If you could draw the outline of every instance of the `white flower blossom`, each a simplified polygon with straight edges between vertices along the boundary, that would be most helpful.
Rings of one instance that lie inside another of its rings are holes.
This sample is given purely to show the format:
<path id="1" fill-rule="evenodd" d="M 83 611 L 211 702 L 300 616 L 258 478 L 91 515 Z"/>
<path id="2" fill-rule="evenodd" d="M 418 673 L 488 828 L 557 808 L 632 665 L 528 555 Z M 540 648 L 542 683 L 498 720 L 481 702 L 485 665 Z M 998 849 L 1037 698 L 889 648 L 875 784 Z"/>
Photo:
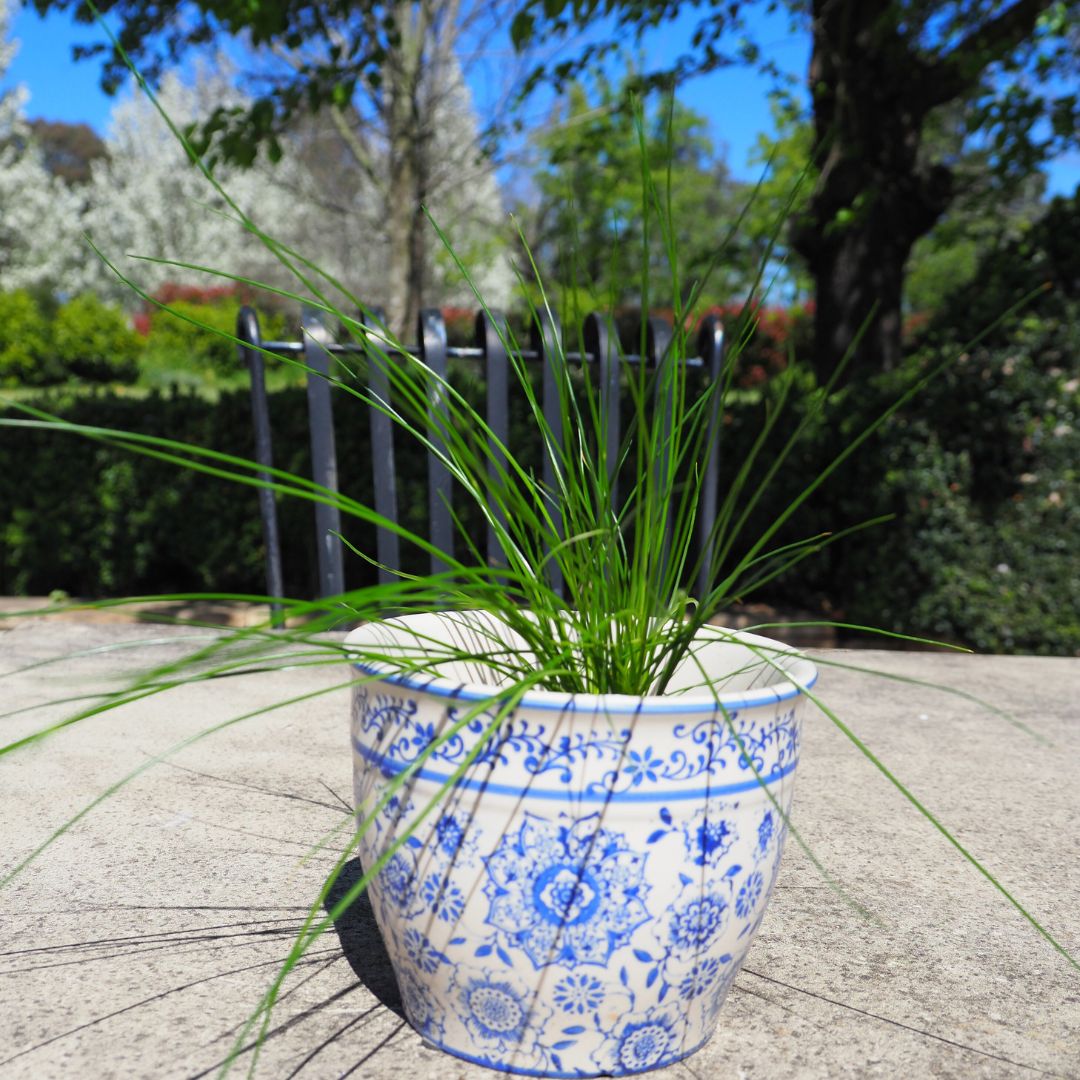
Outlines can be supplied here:
<path id="1" fill-rule="evenodd" d="M 24 87 L 18 86 L 0 95 L 0 291 L 47 286 L 64 291 L 78 260 L 78 250 L 80 198 L 48 173 L 34 144 L 24 114 L 29 95 Z M 18 42 L 8 37 L 14 8 L 6 0 L 0 0 L 0 81 L 4 77 L 18 49 Z"/>

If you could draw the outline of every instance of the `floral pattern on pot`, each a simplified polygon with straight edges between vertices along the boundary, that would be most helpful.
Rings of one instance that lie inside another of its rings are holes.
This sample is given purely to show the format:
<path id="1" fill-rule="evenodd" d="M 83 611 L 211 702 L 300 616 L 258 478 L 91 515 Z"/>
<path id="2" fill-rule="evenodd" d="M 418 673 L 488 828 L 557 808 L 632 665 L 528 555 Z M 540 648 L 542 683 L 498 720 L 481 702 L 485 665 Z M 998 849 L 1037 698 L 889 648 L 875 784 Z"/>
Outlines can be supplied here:
<path id="1" fill-rule="evenodd" d="M 536 969 L 555 963 L 571 968 L 581 964 L 607 965 L 613 952 L 628 943 L 634 930 L 649 919 L 643 900 L 649 889 L 644 880 L 645 857 L 630 850 L 625 836 L 601 827 L 598 813 L 574 821 L 565 814 L 550 822 L 528 812 L 518 832 L 503 838 L 495 852 L 486 861 L 489 879 L 484 888 L 491 901 L 487 922 L 499 929 L 507 946 L 523 949 Z"/>
<path id="2" fill-rule="evenodd" d="M 690 717 L 684 711 L 610 715 L 597 708 L 529 708 L 527 700 L 500 726 L 490 746 L 477 746 L 492 717 L 464 720 L 471 705 L 386 681 L 354 690 L 353 737 L 358 813 L 366 820 L 358 851 L 365 866 L 383 863 L 371 884 L 371 899 L 412 1026 L 432 1045 L 498 1070 L 545 1076 L 628 1075 L 667 1065 L 691 1053 L 707 1040 L 759 926 L 778 871 L 800 742 L 797 696 Z M 457 769 L 457 781 L 432 811 L 423 812 Z"/>
<path id="3" fill-rule="evenodd" d="M 797 763 L 799 731 L 794 708 L 779 709 L 766 725 L 739 711 L 693 723 L 675 722 L 667 738 L 671 745 L 665 755 L 652 747 L 636 750 L 634 727 L 562 732 L 559 724 L 540 723 L 519 713 L 507 719 L 489 738 L 485 738 L 496 722 L 489 712 L 470 718 L 468 710 L 445 708 L 445 725 L 440 731 L 419 713 L 417 700 L 392 693 L 374 693 L 364 686 L 353 691 L 362 724 L 353 748 L 388 777 L 413 766 L 425 755 L 417 773 L 423 778 L 443 783 L 474 753 L 468 774 L 489 773 L 495 766 L 511 769 L 531 785 L 540 777 L 544 791 L 570 783 L 586 763 L 591 777 L 581 797 L 604 803 L 613 794 L 660 791 L 674 783 L 720 778 L 745 790 L 792 773 Z M 481 739 L 486 743 L 478 754 L 473 749 Z M 465 779 L 459 785 L 476 784 L 477 780 Z M 429 750 L 438 735 L 443 740 Z M 493 784 L 502 794 L 504 785 Z"/>
<path id="4" fill-rule="evenodd" d="M 599 1068 L 611 1060 L 618 1063 L 620 1073 L 634 1073 L 657 1068 L 671 1063 L 684 1056 L 686 1052 L 682 1045 L 682 1033 L 676 1005 L 655 1007 L 643 1013 L 631 1013 L 620 1018 L 611 1035 L 599 1052 L 597 1063 Z"/>

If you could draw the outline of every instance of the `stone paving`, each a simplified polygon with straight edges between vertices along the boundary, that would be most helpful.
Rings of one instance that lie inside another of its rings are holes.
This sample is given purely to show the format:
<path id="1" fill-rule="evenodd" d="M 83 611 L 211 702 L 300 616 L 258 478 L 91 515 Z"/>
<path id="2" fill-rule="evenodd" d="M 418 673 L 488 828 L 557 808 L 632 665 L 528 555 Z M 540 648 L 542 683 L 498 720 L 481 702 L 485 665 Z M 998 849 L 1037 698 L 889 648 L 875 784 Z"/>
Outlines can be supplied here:
<path id="1" fill-rule="evenodd" d="M 9 870 L 110 784 L 201 729 L 275 702 L 327 690 L 197 742 L 151 768 L 78 822 L 0 892 L 0 1078 L 191 1078 L 215 1075 L 256 1005 L 329 872 L 348 826 L 351 774 L 343 671 L 311 668 L 210 682 L 154 696 L 86 721 L 0 760 L 0 868 Z M 815 854 L 873 920 L 835 893 L 790 840 L 769 914 L 710 1043 L 690 1059 L 654 1073 L 656 1080 L 772 1080 L 776 1078 L 1080 1078 L 1080 972 L 1073 968 L 888 784 L 822 715 L 809 715 L 794 818 Z M 821 659 L 954 686 L 1010 711 L 1051 745 L 1042 743 L 960 697 L 825 665 L 819 690 L 824 699 L 1076 957 L 1080 951 L 1080 660 L 861 651 L 821 653 Z M 370 913 L 361 906 L 315 946 L 287 983 L 256 1066 L 258 1077 L 481 1080 L 497 1075 L 429 1049 L 406 1025 Z M 201 632 L 172 628 L 32 620 L 0 632 L 0 736 L 5 744 L 72 711 L 54 702 L 115 686 L 119 677 L 191 647 Z M 245 1076 L 252 1054 L 246 1050 L 233 1074 Z M 35 662 L 62 656 L 64 663 L 28 669 Z"/>

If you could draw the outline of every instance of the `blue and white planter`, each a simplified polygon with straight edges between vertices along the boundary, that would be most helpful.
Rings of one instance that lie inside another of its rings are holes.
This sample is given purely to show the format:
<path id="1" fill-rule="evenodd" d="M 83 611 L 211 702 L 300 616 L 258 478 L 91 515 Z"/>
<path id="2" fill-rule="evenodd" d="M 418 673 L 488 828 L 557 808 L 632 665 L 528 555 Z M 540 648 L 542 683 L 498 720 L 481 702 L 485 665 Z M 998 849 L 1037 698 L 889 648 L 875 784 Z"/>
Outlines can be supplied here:
<path id="1" fill-rule="evenodd" d="M 809 660 L 766 638 L 707 627 L 665 696 L 641 698 L 530 692 L 475 756 L 453 788 L 389 859 L 370 886 L 371 901 L 395 969 L 409 1022 L 429 1043 L 452 1054 L 502 1071 L 541 1076 L 624 1075 L 664 1066 L 691 1054 L 710 1038 L 720 1008 L 760 926 L 778 868 L 786 830 L 777 806 L 789 812 L 799 754 L 801 689 L 814 684 L 817 670 Z M 387 785 L 497 688 L 474 664 L 443 664 L 438 678 L 394 674 L 386 664 L 361 660 L 356 667 L 382 677 L 354 688 L 352 723 L 356 804 L 361 819 L 386 802 L 360 840 L 361 862 L 371 867 L 482 743 L 496 708 L 477 715 L 436 748 L 393 797 L 384 801 Z M 348 641 L 367 652 L 415 651 L 420 640 L 462 642 L 462 615 L 423 615 L 360 628 Z M 702 692 L 702 669 L 718 691 Z"/>

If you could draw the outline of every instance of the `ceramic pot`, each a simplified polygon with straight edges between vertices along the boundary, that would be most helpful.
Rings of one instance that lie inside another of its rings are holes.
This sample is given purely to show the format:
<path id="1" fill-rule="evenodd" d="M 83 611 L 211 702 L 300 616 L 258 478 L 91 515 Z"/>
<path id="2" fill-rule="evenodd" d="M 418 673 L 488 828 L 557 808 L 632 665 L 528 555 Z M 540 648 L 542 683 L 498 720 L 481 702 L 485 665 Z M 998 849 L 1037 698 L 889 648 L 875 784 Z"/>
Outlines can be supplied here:
<path id="1" fill-rule="evenodd" d="M 355 791 L 360 821 L 384 802 L 360 840 L 360 861 L 369 868 L 401 837 L 464 764 L 458 780 L 385 863 L 370 886 L 370 899 L 395 970 L 408 1020 L 429 1043 L 458 1057 L 504 1071 L 543 1076 L 622 1075 L 662 1067 L 692 1053 L 709 1038 L 726 995 L 761 923 L 778 868 L 791 799 L 799 753 L 801 690 L 816 680 L 815 665 L 783 645 L 752 635 L 706 627 L 664 696 L 634 698 L 530 691 L 489 736 L 500 680 L 481 664 L 442 663 L 435 677 L 396 673 L 385 657 L 422 651 L 432 642 L 467 643 L 481 621 L 484 642 L 505 631 L 484 615 L 413 615 L 355 630 L 348 641 L 369 654 L 355 665 L 372 680 L 354 688 L 352 719 Z M 387 787 L 433 743 L 446 737 L 387 801 Z M 702 670 L 717 690 L 702 689 Z"/>

